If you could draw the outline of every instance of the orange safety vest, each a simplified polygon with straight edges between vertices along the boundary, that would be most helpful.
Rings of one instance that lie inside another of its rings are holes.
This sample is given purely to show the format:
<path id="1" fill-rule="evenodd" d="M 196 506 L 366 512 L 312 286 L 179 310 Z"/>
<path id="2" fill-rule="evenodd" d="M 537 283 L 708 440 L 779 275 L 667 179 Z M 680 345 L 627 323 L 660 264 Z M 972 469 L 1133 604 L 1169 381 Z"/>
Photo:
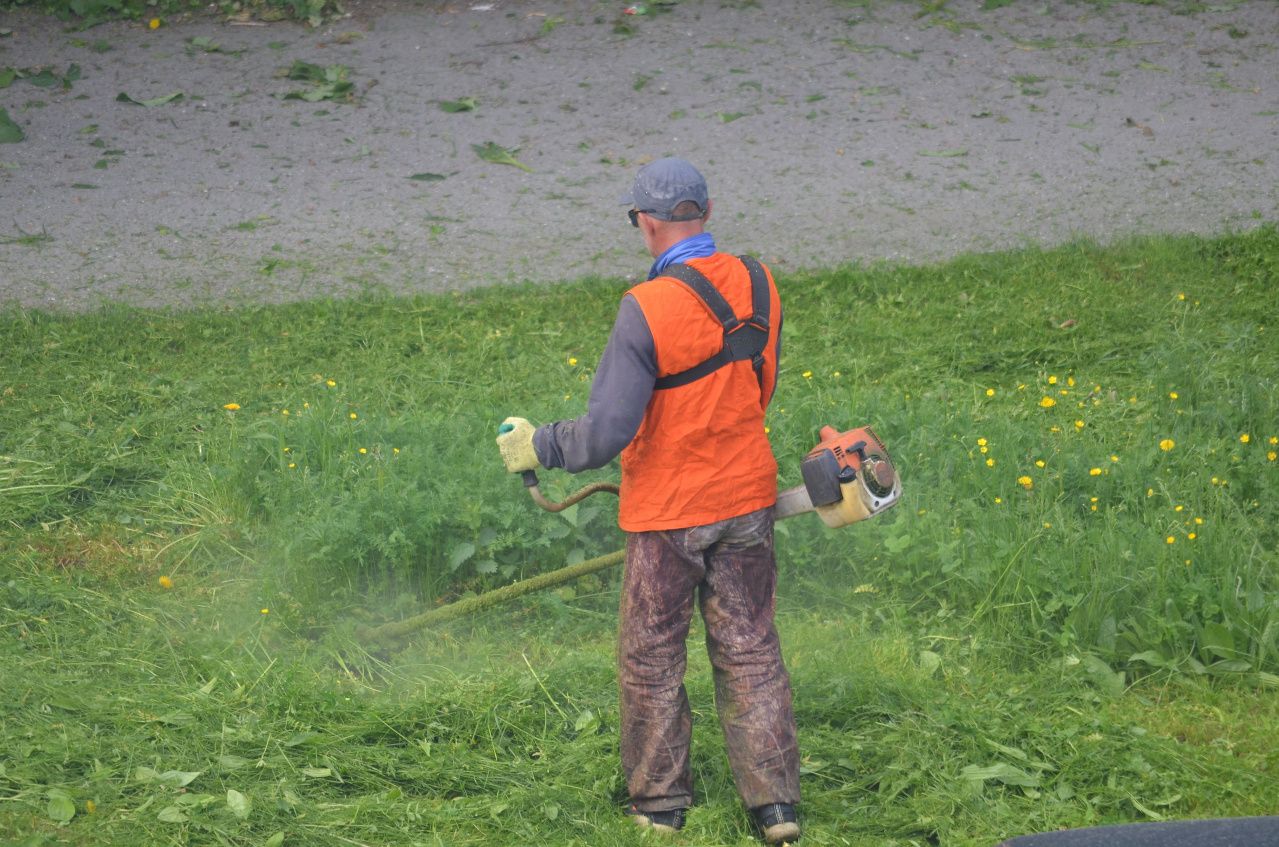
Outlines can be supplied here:
<path id="1" fill-rule="evenodd" d="M 634 532 L 692 527 L 738 516 L 775 504 L 777 493 L 777 465 L 764 429 L 764 412 L 775 386 L 777 334 L 781 324 L 781 306 L 776 287 L 768 269 L 770 305 L 769 337 L 765 346 L 762 384 L 749 359 L 732 362 L 691 383 L 653 392 L 636 436 L 621 454 L 622 475 L 618 524 L 624 531 Z M 640 306 L 653 338 L 659 377 L 681 373 L 715 355 L 724 345 L 724 329 L 703 300 L 685 283 L 671 277 L 659 277 L 633 287 L 628 293 Z M 751 281 L 745 265 L 733 255 L 720 253 L 684 261 L 711 281 L 741 320 L 752 315 Z"/>

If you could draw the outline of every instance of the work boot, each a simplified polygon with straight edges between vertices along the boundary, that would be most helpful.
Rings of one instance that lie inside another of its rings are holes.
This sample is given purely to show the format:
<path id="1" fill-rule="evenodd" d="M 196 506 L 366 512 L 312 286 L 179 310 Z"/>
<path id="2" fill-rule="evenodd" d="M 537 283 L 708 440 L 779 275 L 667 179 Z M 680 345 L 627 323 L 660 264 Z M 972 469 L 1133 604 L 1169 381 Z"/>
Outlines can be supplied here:
<path id="1" fill-rule="evenodd" d="M 627 814 L 631 816 L 636 825 L 642 828 L 650 828 L 657 832 L 672 834 L 683 828 L 685 821 L 686 809 L 682 808 L 660 811 L 640 811 L 633 803 L 627 810 Z"/>
<path id="2" fill-rule="evenodd" d="M 795 809 L 790 803 L 771 803 L 752 809 L 752 815 L 764 841 L 768 844 L 773 845 L 797 842 L 800 837 L 800 830 Z"/>

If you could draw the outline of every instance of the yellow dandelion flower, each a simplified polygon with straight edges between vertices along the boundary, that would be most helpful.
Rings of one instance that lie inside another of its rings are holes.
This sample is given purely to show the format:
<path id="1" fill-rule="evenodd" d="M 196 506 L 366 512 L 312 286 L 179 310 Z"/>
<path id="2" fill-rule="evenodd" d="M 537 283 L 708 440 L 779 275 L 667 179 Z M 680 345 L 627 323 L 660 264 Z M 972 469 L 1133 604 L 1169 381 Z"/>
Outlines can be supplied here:
<path id="1" fill-rule="evenodd" d="M 1090 506 L 1090 510 L 1094 512 L 1098 511 L 1098 505 L 1094 504 Z"/>
<path id="2" fill-rule="evenodd" d="M 1059 426 L 1053 425 L 1055 426 L 1050 427 L 1050 432 L 1056 434 L 1062 432 Z"/>
<path id="3" fill-rule="evenodd" d="M 765 435 L 771 433 L 771 431 L 770 427 L 766 425 L 764 428 Z"/>
<path id="4" fill-rule="evenodd" d="M 987 446 L 983 446 L 979 447 L 979 449 L 980 454 L 984 454 L 988 453 L 989 449 Z"/>
<path id="5" fill-rule="evenodd" d="M 1205 520 L 1201 517 L 1195 517 L 1193 520 L 1196 525 L 1203 525 L 1204 521 Z"/>
<path id="6" fill-rule="evenodd" d="M 1179 394 L 1175 391 L 1171 391 L 1169 394 L 1169 398 L 1173 400 L 1179 399 Z"/>
<path id="7" fill-rule="evenodd" d="M 311 407 L 310 406 L 309 402 L 304 402 L 303 407 L 304 409 L 308 409 Z"/>
<path id="8" fill-rule="evenodd" d="M 1044 460 L 1040 459 L 1035 461 L 1036 468 L 1043 468 L 1047 465 Z"/>
<path id="9" fill-rule="evenodd" d="M 394 455 L 398 455 L 400 453 L 400 449 L 398 448 L 393 448 L 393 453 Z"/>
<path id="10" fill-rule="evenodd" d="M 1174 506 L 1174 511 L 1178 513 L 1183 511 L 1184 510 L 1184 506 L 1179 504 Z"/>
<path id="11" fill-rule="evenodd" d="M 357 413 L 353 412 L 352 411 L 349 415 L 350 420 L 354 420 L 358 419 L 358 417 Z"/>
<path id="12" fill-rule="evenodd" d="M 577 366 L 578 360 L 574 357 L 568 357 L 568 364 L 571 366 Z"/>
<path id="13" fill-rule="evenodd" d="M 1116 455 L 1111 455 L 1109 460 L 1113 463 L 1115 463 L 1119 462 L 1119 457 Z"/>
<path id="14" fill-rule="evenodd" d="M 241 408 L 239 404 L 233 402 L 231 403 L 227 403 L 223 405 L 223 409 L 230 411 L 237 411 Z"/>
<path id="15" fill-rule="evenodd" d="M 171 578 L 166 575 L 161 575 L 158 580 L 158 584 L 165 589 L 171 589 L 174 584 Z"/>
<path id="16" fill-rule="evenodd" d="M 987 388 L 985 393 L 987 397 L 991 397 L 995 396 L 996 392 L 994 388 Z"/>
<path id="17" fill-rule="evenodd" d="M 1148 488 L 1146 494 L 1148 498 L 1153 496 L 1154 492 L 1153 493 L 1153 488 Z"/>
<path id="18" fill-rule="evenodd" d="M 1177 297 L 1178 301 L 1184 301 L 1186 298 L 1186 294 L 1184 293 L 1178 293 Z"/>
<path id="19" fill-rule="evenodd" d="M 1239 438 L 1240 443 L 1245 444 L 1250 443 L 1251 438 L 1249 433 L 1242 433 Z"/>
<path id="20" fill-rule="evenodd" d="M 1189 532 L 1187 535 L 1187 539 L 1190 540 L 1194 540 L 1197 538 L 1197 534 L 1194 532 Z"/>
<path id="21" fill-rule="evenodd" d="M 1058 378 L 1054 375 L 1050 375 L 1048 378 L 1048 385 L 1056 385 L 1058 382 Z"/>
<path id="22" fill-rule="evenodd" d="M 1017 478 L 1017 483 L 1026 489 L 1029 490 L 1033 488 L 1033 479 L 1029 476 L 1024 475 Z"/>
<path id="23" fill-rule="evenodd" d="M 831 374 L 834 378 L 838 378 L 842 376 L 840 371 L 835 371 Z"/>
<path id="24" fill-rule="evenodd" d="M 1049 522 L 1043 522 L 1043 528 L 1047 529 L 1052 527 L 1052 524 Z"/>
<path id="25" fill-rule="evenodd" d="M 158 29 L 161 25 L 161 20 L 158 18 L 151 18 L 148 24 L 149 28 L 152 30 Z"/>
<path id="26" fill-rule="evenodd" d="M 1090 498 L 1090 502 L 1094 503 L 1098 502 L 1099 498 L 1095 496 L 1091 497 Z"/>
<path id="27" fill-rule="evenodd" d="M 332 379 L 327 379 L 325 382 L 326 386 L 331 388 L 336 386 L 336 381 Z"/>
<path id="28" fill-rule="evenodd" d="M 995 497 L 993 502 L 997 505 L 1002 503 L 1003 502 L 1001 497 Z"/>
<path id="29" fill-rule="evenodd" d="M 269 614 L 269 608 L 260 608 L 260 614 L 265 615 Z"/>
<path id="30" fill-rule="evenodd" d="M 804 371 L 801 376 L 805 379 L 811 379 L 812 375 L 812 371 Z"/>
<path id="31" fill-rule="evenodd" d="M 1050 408 L 1056 405 L 1056 401 L 1053 397 L 1045 396 L 1039 401 L 1039 405 L 1043 408 Z"/>
<path id="32" fill-rule="evenodd" d="M 1279 436 L 1272 436 L 1268 439 L 1269 445 L 1279 445 Z"/>
<path id="33" fill-rule="evenodd" d="M 987 446 L 988 442 L 986 438 L 980 436 L 977 440 L 977 445 L 982 447 Z"/>
<path id="34" fill-rule="evenodd" d="M 996 463 L 994 458 L 987 458 L 985 462 L 987 467 L 994 467 Z"/>
<path id="35" fill-rule="evenodd" d="M 1171 451 L 1175 446 L 1175 440 L 1168 438 L 1159 441 L 1159 449 L 1165 452 Z"/>
<path id="36" fill-rule="evenodd" d="M 1068 376 L 1067 381 L 1067 386 L 1073 387 L 1077 384 L 1073 376 Z"/>
<path id="37" fill-rule="evenodd" d="M 290 462 L 287 467 L 290 469 L 295 469 L 296 467 L 296 463 Z"/>
<path id="38" fill-rule="evenodd" d="M 1094 477 L 1102 475 L 1102 469 L 1098 467 L 1090 468 L 1089 474 Z"/>
<path id="39" fill-rule="evenodd" d="M 364 455 L 366 455 L 368 452 L 367 448 L 363 447 L 359 447 L 358 450 L 359 454 Z"/>
<path id="40" fill-rule="evenodd" d="M 1279 454 L 1272 450 L 1267 452 L 1266 456 L 1267 456 L 1268 461 L 1274 462 L 1279 455 Z"/>
<path id="41" fill-rule="evenodd" d="M 1076 420 L 1074 426 L 1075 424 L 1076 429 L 1083 429 L 1086 425 L 1083 420 Z"/>
<path id="42" fill-rule="evenodd" d="M 1166 537 L 1166 543 L 1170 545 L 1175 544 L 1175 537 L 1170 535 Z"/>

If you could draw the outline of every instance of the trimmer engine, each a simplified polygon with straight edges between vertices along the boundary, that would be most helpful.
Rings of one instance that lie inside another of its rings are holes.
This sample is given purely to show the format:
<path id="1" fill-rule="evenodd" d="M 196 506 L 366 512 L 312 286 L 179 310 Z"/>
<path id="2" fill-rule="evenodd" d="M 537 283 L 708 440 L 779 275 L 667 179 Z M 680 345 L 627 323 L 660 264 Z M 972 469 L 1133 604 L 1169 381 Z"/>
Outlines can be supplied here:
<path id="1" fill-rule="evenodd" d="M 820 441 L 801 462 L 803 485 L 779 493 L 776 516 L 780 519 L 814 509 L 828 527 L 835 528 L 876 516 L 897 503 L 902 493 L 901 481 L 884 445 L 871 428 L 862 427 L 840 433 L 828 425 L 819 432 Z"/>

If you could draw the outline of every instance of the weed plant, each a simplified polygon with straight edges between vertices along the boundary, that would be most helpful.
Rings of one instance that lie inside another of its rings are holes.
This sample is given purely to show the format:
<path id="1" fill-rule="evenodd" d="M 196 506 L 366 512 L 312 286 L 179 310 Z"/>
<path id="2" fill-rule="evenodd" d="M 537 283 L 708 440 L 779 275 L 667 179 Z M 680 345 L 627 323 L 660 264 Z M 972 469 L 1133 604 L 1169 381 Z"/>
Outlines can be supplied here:
<path id="1" fill-rule="evenodd" d="M 357 629 L 622 546 L 605 494 L 556 517 L 537 510 L 496 460 L 495 425 L 510 413 L 544 421 L 580 414 L 623 284 L 592 279 L 561 286 L 178 312 L 107 307 L 80 316 L 11 310 L 0 319 L 0 841 L 21 843 L 374 844 L 649 844 L 622 817 L 612 652 L 617 573 L 605 573 L 391 646 L 360 642 Z M 1276 553 L 1279 344 L 1272 338 L 1279 232 L 1272 227 L 1216 239 L 1166 237 L 966 257 L 936 267 L 848 267 L 780 279 L 786 314 L 783 372 L 767 424 L 788 486 L 821 425 L 875 425 L 904 475 L 905 499 L 885 517 L 833 532 L 806 516 L 779 525 L 780 618 L 800 723 L 807 838 L 816 844 L 987 844 L 1023 832 L 1118 821 L 1274 813 L 1279 625 Z M 697 717 L 694 764 L 700 799 L 678 844 L 752 844 L 715 727 L 709 671 L 695 631 L 688 684 Z M 585 475 L 541 474 L 551 497 L 616 474 L 616 467 Z"/>

